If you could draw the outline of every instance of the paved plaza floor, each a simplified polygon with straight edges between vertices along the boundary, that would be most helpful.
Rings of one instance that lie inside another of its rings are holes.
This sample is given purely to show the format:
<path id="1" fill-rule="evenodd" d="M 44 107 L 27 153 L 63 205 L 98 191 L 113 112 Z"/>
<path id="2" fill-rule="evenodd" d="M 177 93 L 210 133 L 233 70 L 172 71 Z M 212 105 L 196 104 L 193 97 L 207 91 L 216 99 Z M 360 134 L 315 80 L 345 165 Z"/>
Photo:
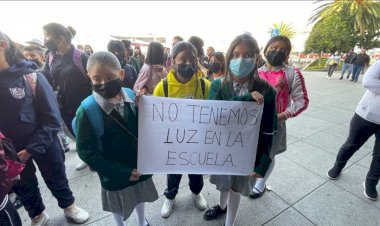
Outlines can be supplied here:
<path id="1" fill-rule="evenodd" d="M 326 72 L 304 72 L 310 103 L 309 108 L 299 116 L 287 122 L 288 142 L 288 151 L 276 157 L 276 166 L 267 184 L 273 189 L 264 193 L 263 197 L 257 200 L 242 197 L 237 219 L 235 225 L 296 226 L 321 225 L 347 226 L 354 225 L 362 226 L 380 225 L 380 201 L 370 201 L 363 194 L 362 184 L 369 168 L 374 140 L 372 136 L 367 142 L 350 160 L 339 179 L 335 181 L 329 180 L 326 176 L 328 169 L 333 166 L 337 152 L 346 139 L 350 122 L 357 104 L 365 91 L 360 82 L 355 84 L 346 79 L 338 80 L 338 73 L 334 74 L 332 80 L 325 79 Z M 156 202 L 146 204 L 146 217 L 152 226 L 186 226 L 191 225 L 196 226 L 223 225 L 224 218 L 212 221 L 204 221 L 203 216 L 204 212 L 197 210 L 192 199 L 188 184 L 187 176 L 183 177 L 172 215 L 167 219 L 160 217 L 160 210 L 164 200 L 163 192 L 166 186 L 166 175 L 155 175 L 153 178 L 160 196 Z M 96 226 L 108 226 L 115 225 L 112 214 L 102 211 L 100 196 L 100 185 L 98 176 L 87 168 L 81 171 L 74 170 L 79 158 L 72 143 L 72 151 L 66 153 L 66 169 L 70 185 L 76 199 L 77 205 L 89 211 L 91 218 L 83 225 Z M 41 190 L 46 207 L 46 211 L 50 217 L 49 225 L 55 226 L 75 225 L 63 216 L 63 211 L 58 207 L 57 202 L 39 176 Z M 204 176 L 205 185 L 202 192 L 211 207 L 219 201 L 219 193 L 209 181 L 209 176 Z M 24 225 L 30 225 L 30 220 L 22 207 L 19 211 L 22 217 Z M 127 221 L 127 225 L 137 225 L 137 218 L 134 212 Z"/>

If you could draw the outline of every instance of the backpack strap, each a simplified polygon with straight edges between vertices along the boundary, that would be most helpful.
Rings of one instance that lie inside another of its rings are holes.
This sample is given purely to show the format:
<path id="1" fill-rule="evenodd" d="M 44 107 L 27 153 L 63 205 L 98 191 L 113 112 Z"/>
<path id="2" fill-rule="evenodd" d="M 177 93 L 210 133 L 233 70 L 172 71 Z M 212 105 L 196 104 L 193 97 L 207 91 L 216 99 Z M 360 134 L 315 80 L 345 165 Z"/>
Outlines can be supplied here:
<path id="1" fill-rule="evenodd" d="M 133 101 L 135 101 L 135 95 L 134 91 L 128 88 L 124 87 L 123 88 L 123 89 L 127 94 L 129 98 Z"/>
<path id="2" fill-rule="evenodd" d="M 34 72 L 27 74 L 23 75 L 24 79 L 29 85 L 32 91 L 33 97 L 35 97 L 36 88 L 37 84 L 37 73 L 35 72 Z"/>
<path id="3" fill-rule="evenodd" d="M 75 65 L 81 72 L 84 76 L 87 76 L 87 74 L 82 62 L 82 55 L 83 53 L 78 49 L 74 48 L 73 55 L 73 61 Z M 48 63 L 50 69 L 54 58 L 54 54 L 53 53 L 49 53 L 48 56 Z"/>
<path id="4" fill-rule="evenodd" d="M 161 81 L 163 81 L 163 86 L 165 97 L 168 97 L 168 83 L 167 78 L 165 78 Z"/>
<path id="5" fill-rule="evenodd" d="M 104 132 L 104 126 L 103 117 L 101 111 L 101 110 L 95 99 L 93 95 L 91 95 L 85 99 L 81 104 L 85 110 L 85 111 L 94 130 L 97 137 L 99 137 L 103 136 Z"/>
<path id="6" fill-rule="evenodd" d="M 83 53 L 78 49 L 74 48 L 73 55 L 73 61 L 74 63 L 77 67 L 82 73 L 85 76 L 87 76 L 86 70 L 84 68 L 82 61 L 82 55 Z"/>
<path id="7" fill-rule="evenodd" d="M 163 78 L 165 79 L 162 79 L 163 83 L 163 86 L 165 97 L 168 97 L 168 83 L 167 78 Z M 205 94 L 205 82 L 203 77 L 201 77 L 200 80 L 202 92 L 203 98 Z"/>
<path id="8" fill-rule="evenodd" d="M 204 97 L 205 93 L 205 82 L 203 77 L 201 77 L 200 80 L 202 92 L 202 96 Z"/>

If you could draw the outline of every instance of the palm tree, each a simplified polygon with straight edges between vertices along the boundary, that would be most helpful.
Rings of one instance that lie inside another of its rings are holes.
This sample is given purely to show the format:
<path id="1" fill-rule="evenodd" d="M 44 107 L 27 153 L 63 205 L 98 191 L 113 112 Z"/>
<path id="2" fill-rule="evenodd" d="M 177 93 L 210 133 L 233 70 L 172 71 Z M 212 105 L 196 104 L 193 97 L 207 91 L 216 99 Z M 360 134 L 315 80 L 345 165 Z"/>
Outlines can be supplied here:
<path id="1" fill-rule="evenodd" d="M 268 33 L 272 33 L 272 30 L 274 29 L 278 29 L 280 34 L 281 35 L 286 36 L 290 39 L 294 38 L 294 37 L 296 34 L 296 32 L 291 24 L 287 24 L 282 22 L 280 23 L 275 23 L 273 24 L 273 28 L 270 28 L 269 29 Z"/>
<path id="2" fill-rule="evenodd" d="M 323 20 L 323 19 L 336 13 L 342 15 L 346 15 L 356 32 L 357 32 L 361 35 L 370 34 L 376 34 L 380 29 L 380 1 L 376 0 L 334 0 L 336 1 L 326 3 L 322 5 L 315 9 L 313 15 L 309 18 L 309 23 L 313 23 L 319 20 Z M 314 3 L 322 2 L 324 0 L 318 0 Z"/>

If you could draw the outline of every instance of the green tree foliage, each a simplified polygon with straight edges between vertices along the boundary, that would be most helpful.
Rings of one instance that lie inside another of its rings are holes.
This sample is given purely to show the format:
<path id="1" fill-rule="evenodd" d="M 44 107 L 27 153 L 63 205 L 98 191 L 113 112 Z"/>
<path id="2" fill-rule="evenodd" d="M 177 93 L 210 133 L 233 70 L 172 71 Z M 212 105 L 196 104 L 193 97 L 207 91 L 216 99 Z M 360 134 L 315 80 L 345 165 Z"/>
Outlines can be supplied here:
<path id="1" fill-rule="evenodd" d="M 351 30 L 347 22 L 337 15 L 334 15 L 316 23 L 313 28 L 305 44 L 305 52 L 309 53 L 312 52 L 328 52 L 332 53 L 336 51 L 347 51 L 352 48 L 355 44 L 356 40 L 351 34 Z"/>
<path id="2" fill-rule="evenodd" d="M 308 38 L 305 43 L 305 52 L 307 53 L 314 52 L 320 55 L 322 51 L 323 52 L 328 52 L 332 53 L 336 51 L 345 52 L 352 48 L 355 44 L 357 40 L 352 34 L 352 30 L 349 25 L 347 21 L 343 20 L 339 15 L 333 15 L 322 20 L 316 23 L 313 27 Z"/>
<path id="3" fill-rule="evenodd" d="M 313 14 L 309 20 L 312 23 L 329 17 L 333 15 L 342 13 L 347 14 L 346 19 L 348 19 L 350 25 L 354 28 L 356 32 L 363 36 L 363 35 L 368 34 L 374 34 L 380 31 L 380 1 L 376 0 L 336 0 L 324 4 L 315 9 Z M 316 3 L 324 1 L 322 0 L 317 0 Z"/>
<path id="4" fill-rule="evenodd" d="M 291 24 L 287 24 L 282 22 L 280 23 L 275 23 L 273 24 L 273 28 L 269 28 L 268 33 L 271 33 L 272 31 L 272 29 L 278 29 L 281 35 L 288 37 L 290 39 L 294 38 L 294 37 L 296 34 L 296 32 L 294 28 Z"/>
<path id="5" fill-rule="evenodd" d="M 337 15 L 344 19 L 352 29 L 351 35 L 356 38 L 356 43 L 352 47 L 356 45 L 368 49 L 380 47 L 380 0 L 336 0 L 331 2 L 326 3 L 320 6 L 314 10 L 314 14 L 310 17 L 309 22 L 312 23 L 316 21 L 322 21 L 332 16 L 336 16 Z M 322 2 L 322 0 L 318 0 L 314 3 Z"/>

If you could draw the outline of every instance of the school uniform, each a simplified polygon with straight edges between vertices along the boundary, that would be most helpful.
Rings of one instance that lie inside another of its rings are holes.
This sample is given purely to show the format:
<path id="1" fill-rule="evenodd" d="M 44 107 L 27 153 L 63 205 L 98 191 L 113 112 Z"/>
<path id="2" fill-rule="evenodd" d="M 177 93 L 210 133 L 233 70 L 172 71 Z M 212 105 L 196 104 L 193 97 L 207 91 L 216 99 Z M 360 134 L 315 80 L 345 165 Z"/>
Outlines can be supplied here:
<path id="1" fill-rule="evenodd" d="M 293 67 L 284 64 L 272 72 L 266 65 L 262 66 L 258 71 L 260 77 L 268 82 L 276 91 L 276 107 L 277 113 L 285 112 L 287 119 L 292 118 L 298 116 L 302 112 L 308 108 L 309 100 L 305 83 L 304 78 L 301 72 Z M 273 142 L 271 152 L 271 158 L 273 159 L 275 155 L 285 152 L 287 148 L 286 131 L 286 120 L 278 121 L 276 133 L 273 138 Z"/>
<path id="2" fill-rule="evenodd" d="M 133 169 L 137 168 L 137 155 L 138 117 L 137 108 L 132 100 L 126 94 L 122 89 L 122 100 L 115 104 L 110 102 L 95 92 L 92 94 L 100 108 L 104 124 L 104 134 L 98 138 L 95 134 L 94 130 L 83 106 L 79 107 L 76 114 L 77 146 L 78 156 L 85 162 L 98 174 L 102 188 L 101 195 L 103 210 L 119 214 L 126 220 L 133 211 L 136 205 L 141 202 L 152 202 L 158 199 L 158 194 L 152 180 L 152 175 L 143 175 L 136 181 L 129 181 Z M 116 122 L 115 119 L 131 132 L 129 133 Z"/>
<path id="3" fill-rule="evenodd" d="M 264 107 L 261 121 L 259 137 L 256 156 L 255 167 L 252 171 L 264 176 L 271 162 L 270 153 L 272 145 L 273 136 L 275 133 L 277 122 L 277 117 L 275 103 L 275 90 L 268 85 L 267 87 L 267 91 L 264 95 Z M 234 81 L 229 81 L 223 87 L 222 84 L 223 78 L 218 78 L 211 83 L 211 88 L 209 96 L 209 100 L 251 101 L 254 101 L 248 89 L 249 83 L 241 84 Z M 216 185 L 217 190 L 223 192 L 227 192 L 232 189 L 234 192 L 238 192 L 245 196 L 249 196 L 251 189 L 255 182 L 255 177 L 247 176 L 223 175 L 210 175 L 210 182 Z"/>

